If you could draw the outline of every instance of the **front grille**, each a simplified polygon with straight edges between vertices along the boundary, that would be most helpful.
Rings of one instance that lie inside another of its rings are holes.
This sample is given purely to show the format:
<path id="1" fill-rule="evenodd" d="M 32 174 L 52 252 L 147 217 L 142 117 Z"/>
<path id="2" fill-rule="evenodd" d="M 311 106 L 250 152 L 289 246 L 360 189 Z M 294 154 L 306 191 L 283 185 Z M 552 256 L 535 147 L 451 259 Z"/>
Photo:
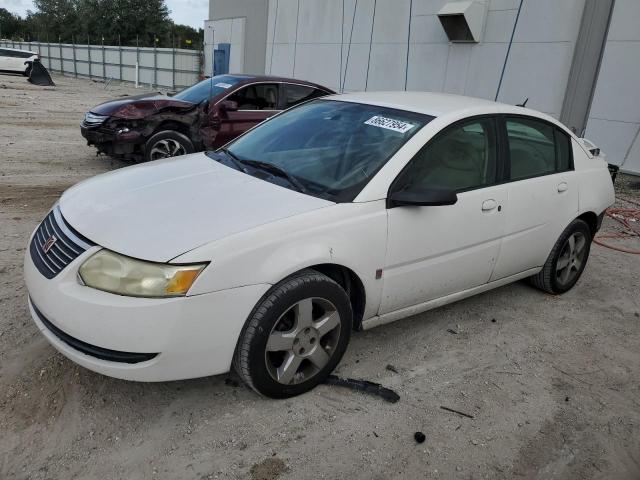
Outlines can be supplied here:
<path id="1" fill-rule="evenodd" d="M 60 329 L 48 320 L 29 299 L 32 307 L 39 319 L 51 333 L 53 333 L 57 338 L 76 350 L 99 359 L 115 362 L 134 364 L 150 360 L 156 357 L 159 353 L 143 353 L 118 351 L 95 346 L 73 337 Z"/>
<path id="2" fill-rule="evenodd" d="M 86 112 L 84 118 L 82 122 L 82 126 L 89 128 L 97 127 L 103 124 L 108 117 L 107 115 L 103 115 L 95 114 L 91 112 Z"/>
<path id="3" fill-rule="evenodd" d="M 37 229 L 30 244 L 30 253 L 34 264 L 41 274 L 49 279 L 53 278 L 78 256 L 95 244 L 74 230 L 64 219 L 57 204 L 45 218 Z"/>

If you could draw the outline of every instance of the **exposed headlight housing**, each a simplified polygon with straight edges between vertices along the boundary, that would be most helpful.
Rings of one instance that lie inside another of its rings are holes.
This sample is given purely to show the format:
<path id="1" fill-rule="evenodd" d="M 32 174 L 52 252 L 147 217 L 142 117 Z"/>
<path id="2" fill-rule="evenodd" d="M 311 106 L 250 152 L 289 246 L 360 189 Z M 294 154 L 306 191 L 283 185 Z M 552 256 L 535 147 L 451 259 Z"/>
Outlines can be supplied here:
<path id="1" fill-rule="evenodd" d="M 177 265 L 149 262 L 132 258 L 104 249 L 93 255 L 82 264 L 79 270 L 79 276 L 86 286 L 112 293 L 126 296 L 141 297 L 176 297 L 185 295 L 197 277 L 207 264 Z"/>
<path id="2" fill-rule="evenodd" d="M 83 124 L 88 127 L 96 127 L 100 125 L 106 121 L 109 117 L 108 115 L 104 115 L 96 114 L 91 112 L 87 112 L 84 117 Z"/>

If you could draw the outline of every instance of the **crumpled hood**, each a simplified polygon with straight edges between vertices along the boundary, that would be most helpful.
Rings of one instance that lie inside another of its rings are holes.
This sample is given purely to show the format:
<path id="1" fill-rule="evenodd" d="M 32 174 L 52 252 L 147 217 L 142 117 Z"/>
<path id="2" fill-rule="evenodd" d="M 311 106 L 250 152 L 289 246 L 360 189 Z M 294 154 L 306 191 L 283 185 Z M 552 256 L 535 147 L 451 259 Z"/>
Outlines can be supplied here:
<path id="1" fill-rule="evenodd" d="M 307 195 L 264 181 L 220 164 L 203 153 L 188 155 L 129 167 L 88 179 L 68 189 L 60 199 L 60 208 L 67 222 L 81 234 L 101 246 L 128 256 L 152 261 L 165 262 L 199 246 L 273 221 L 332 205 L 332 202 Z"/>
<path id="2" fill-rule="evenodd" d="M 90 111 L 95 114 L 106 115 L 127 119 L 141 119 L 166 109 L 179 110 L 187 110 L 195 108 L 197 105 L 193 103 L 181 100 L 157 93 L 151 93 L 125 97 L 103 103 L 93 107 Z"/>

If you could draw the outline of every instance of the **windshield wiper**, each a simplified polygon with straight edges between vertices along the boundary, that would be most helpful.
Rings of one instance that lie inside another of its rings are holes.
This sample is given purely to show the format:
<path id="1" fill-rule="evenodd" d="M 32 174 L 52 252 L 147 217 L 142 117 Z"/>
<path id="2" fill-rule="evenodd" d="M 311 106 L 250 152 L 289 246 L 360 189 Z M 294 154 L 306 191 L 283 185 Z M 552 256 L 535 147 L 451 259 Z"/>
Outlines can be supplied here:
<path id="1" fill-rule="evenodd" d="M 227 148 L 224 147 L 219 149 L 221 151 L 226 154 L 226 155 L 238 169 L 244 173 L 247 173 L 246 169 L 243 165 L 244 161 L 240 159 Z"/>
<path id="2" fill-rule="evenodd" d="M 256 160 L 249 160 L 245 159 L 241 160 L 238 159 L 241 163 L 249 165 L 255 168 L 264 170 L 276 175 L 284 178 L 300 192 L 307 194 L 307 190 L 302 183 L 293 176 L 280 167 L 274 164 L 269 163 Z"/>

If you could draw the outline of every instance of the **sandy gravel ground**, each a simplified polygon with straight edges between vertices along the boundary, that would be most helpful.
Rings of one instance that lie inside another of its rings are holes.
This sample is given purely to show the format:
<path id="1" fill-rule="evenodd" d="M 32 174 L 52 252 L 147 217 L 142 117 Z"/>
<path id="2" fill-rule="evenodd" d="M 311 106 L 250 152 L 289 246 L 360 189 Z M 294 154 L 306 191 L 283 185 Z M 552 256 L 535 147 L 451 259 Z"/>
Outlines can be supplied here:
<path id="1" fill-rule="evenodd" d="M 55 351 L 38 332 L 28 314 L 21 265 L 28 236 L 63 189 L 84 178 L 124 166 L 99 156 L 83 143 L 78 126 L 84 111 L 102 100 L 134 91 L 132 87 L 113 87 L 106 91 L 101 84 L 54 75 L 56 88 L 34 87 L 20 77 L 0 76 L 0 479 L 274 479 L 325 478 L 386 479 L 390 478 L 497 479 L 526 478 L 553 479 L 640 479 L 640 258 L 594 245 L 587 270 L 574 290 L 555 298 L 518 283 L 372 331 L 356 334 L 338 370 L 339 375 L 376 381 L 395 390 L 402 398 L 395 405 L 361 393 L 326 385 L 298 398 L 282 401 L 264 400 L 240 384 L 235 374 L 189 381 L 152 384 L 130 383 L 101 376 L 74 365 Z M 417 445 L 412 436 L 419 430 L 426 435 L 426 442 Z M 473 419 L 445 411 L 441 405 L 473 415 Z M 628 196 L 638 189 L 628 182 Z M 615 228 L 609 219 L 604 229 Z"/>

